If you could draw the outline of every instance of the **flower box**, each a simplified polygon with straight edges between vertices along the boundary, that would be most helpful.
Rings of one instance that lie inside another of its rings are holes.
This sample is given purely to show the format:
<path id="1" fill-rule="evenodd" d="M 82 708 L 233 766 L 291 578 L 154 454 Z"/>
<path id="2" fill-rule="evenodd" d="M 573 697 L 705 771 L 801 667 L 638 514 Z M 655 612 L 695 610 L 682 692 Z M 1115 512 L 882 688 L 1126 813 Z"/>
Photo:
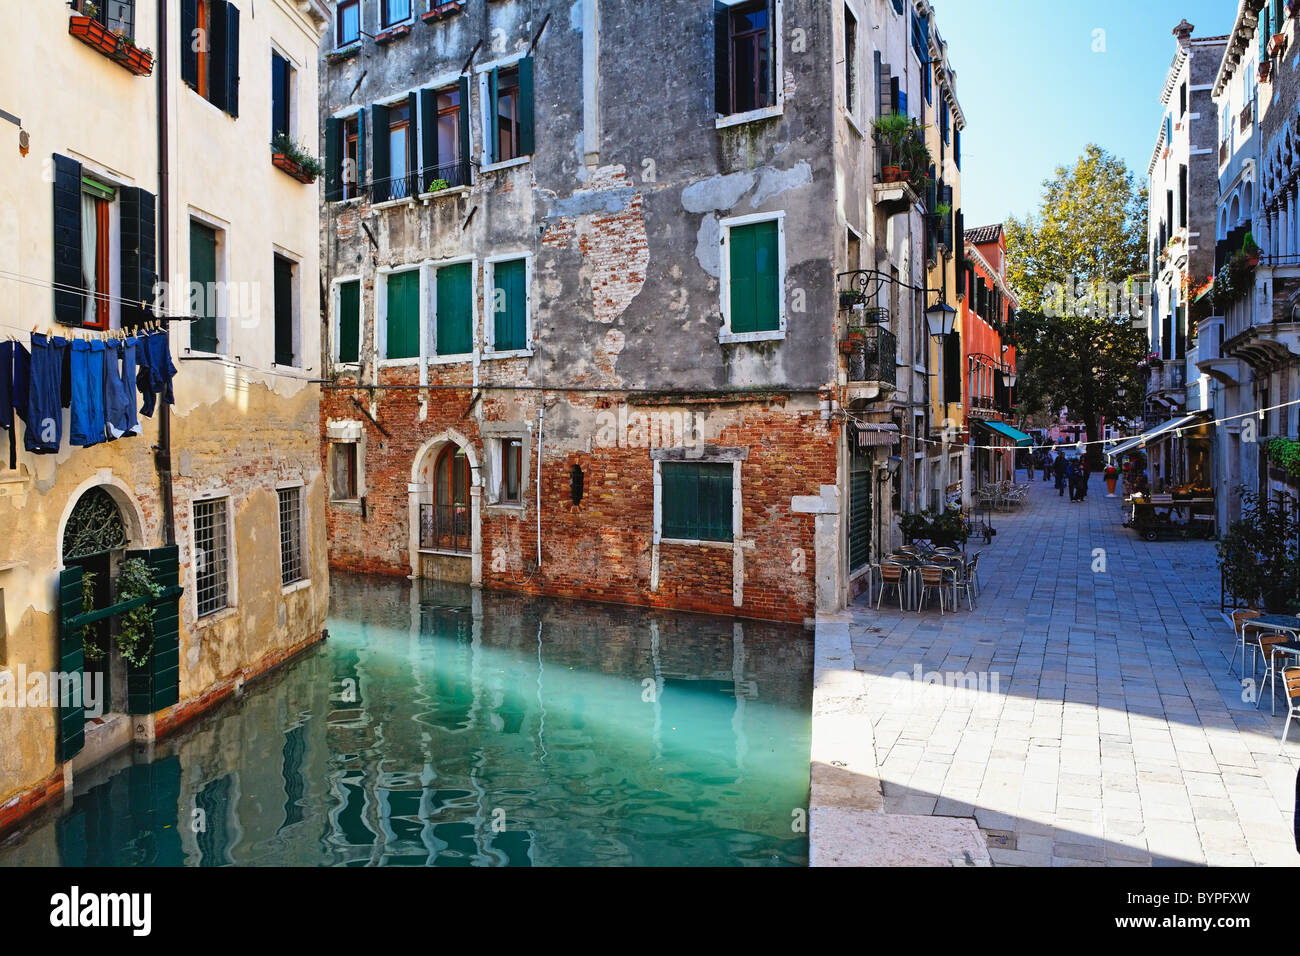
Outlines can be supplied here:
<path id="1" fill-rule="evenodd" d="M 306 172 L 302 166 L 284 153 L 272 153 L 273 165 L 304 184 L 312 184 L 317 177 Z"/>
<path id="2" fill-rule="evenodd" d="M 152 74 L 153 64 L 153 54 L 137 47 L 127 37 L 110 32 L 105 25 L 88 16 L 74 15 L 69 18 L 69 33 L 138 77 Z"/>
<path id="3" fill-rule="evenodd" d="M 432 23 L 452 17 L 461 12 L 462 4 L 459 0 L 447 0 L 447 2 L 436 3 L 429 11 L 422 15 L 422 20 L 427 23 Z"/>
<path id="4" fill-rule="evenodd" d="M 1276 33 L 1270 39 L 1268 47 L 1270 57 L 1280 55 L 1286 46 L 1286 37 L 1285 33 Z"/>
<path id="5" fill-rule="evenodd" d="M 1266 61 L 1259 63 L 1258 74 L 1260 82 L 1267 82 L 1271 73 L 1272 60 L 1264 60 Z"/>
<path id="6" fill-rule="evenodd" d="M 411 24 L 403 24 L 377 34 L 374 38 L 376 45 L 385 45 L 407 35 L 411 32 Z"/>

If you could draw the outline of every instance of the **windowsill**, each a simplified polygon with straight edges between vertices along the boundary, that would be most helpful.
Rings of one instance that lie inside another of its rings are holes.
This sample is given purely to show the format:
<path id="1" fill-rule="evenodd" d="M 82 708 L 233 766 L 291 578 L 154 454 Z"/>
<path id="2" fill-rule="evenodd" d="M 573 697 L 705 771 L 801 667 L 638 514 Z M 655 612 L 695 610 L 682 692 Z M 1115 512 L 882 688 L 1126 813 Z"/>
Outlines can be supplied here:
<path id="1" fill-rule="evenodd" d="M 669 545 L 691 547 L 697 547 L 716 548 L 726 550 L 734 550 L 735 546 L 734 541 L 720 541 L 698 540 L 683 539 L 661 538 L 660 545 Z"/>
<path id="2" fill-rule="evenodd" d="M 238 606 L 228 606 L 224 608 L 196 618 L 195 624 L 195 628 L 211 626 L 234 617 L 238 614 Z"/>
<path id="3" fill-rule="evenodd" d="M 841 107 L 840 111 L 843 117 L 849 124 L 859 137 L 865 137 L 862 127 L 851 111 Z"/>
<path id="4" fill-rule="evenodd" d="M 499 512 L 510 513 L 520 517 L 525 512 L 525 505 L 521 502 L 499 502 L 484 505 L 484 509 L 488 514 Z"/>
<path id="5" fill-rule="evenodd" d="M 435 555 L 469 559 L 473 556 L 471 552 L 436 549 L 419 548 L 419 553 L 425 555 Z"/>
<path id="6" fill-rule="evenodd" d="M 422 192 L 418 194 L 417 199 L 425 201 L 432 199 L 454 195 L 469 195 L 471 191 L 471 187 L 467 185 L 459 185 L 432 192 Z"/>
<path id="7" fill-rule="evenodd" d="M 232 115 L 225 109 L 218 106 L 195 88 L 187 84 L 183 84 L 189 89 L 198 97 L 201 102 L 218 113 L 233 121 L 237 118 Z"/>
<path id="8" fill-rule="evenodd" d="M 742 113 L 719 117 L 715 118 L 715 128 L 720 129 L 783 116 L 783 102 L 776 105 Z"/>
<path id="9" fill-rule="evenodd" d="M 734 344 L 785 340 L 786 334 L 784 330 L 769 331 L 744 333 L 734 333 L 723 331 L 719 333 L 719 344 Z"/>
<path id="10" fill-rule="evenodd" d="M 363 197 L 358 195 L 330 201 L 332 205 L 339 206 L 356 203 L 358 204 Z"/>
<path id="11" fill-rule="evenodd" d="M 508 169 L 529 163 L 531 159 L 531 155 L 517 157 L 510 160 L 494 163 L 490 163 L 480 166 L 480 173 L 484 173 Z"/>
<path id="12" fill-rule="evenodd" d="M 372 204 L 372 210 L 379 210 L 391 208 L 403 205 L 409 205 L 413 207 L 419 202 L 418 197 L 403 197 L 398 199 L 391 199 Z"/>
<path id="13" fill-rule="evenodd" d="M 405 21 L 387 26 L 378 34 L 374 38 L 376 45 L 383 46 L 393 42 L 409 34 L 412 29 L 414 21 L 413 16 Z"/>
<path id="14" fill-rule="evenodd" d="M 361 40 L 359 39 L 334 50 L 327 54 L 327 59 L 331 62 L 338 62 L 355 57 L 359 53 L 362 48 Z"/>
<path id="15" fill-rule="evenodd" d="M 420 365 L 420 358 L 418 357 L 390 359 L 385 358 L 377 360 L 379 369 L 391 368 L 412 367 Z"/>
<path id="16" fill-rule="evenodd" d="M 282 585 L 282 596 L 286 596 L 310 587 L 312 583 L 312 579 L 308 578 L 303 578 L 286 585 Z"/>
<path id="17" fill-rule="evenodd" d="M 210 351 L 187 347 L 184 352 L 183 357 L 190 358 L 215 358 L 224 359 L 228 358 L 228 354 L 215 351 Z"/>
<path id="18" fill-rule="evenodd" d="M 531 357 L 535 354 L 532 348 L 518 350 L 510 350 L 497 352 L 490 349 L 485 350 L 482 356 L 482 360 L 487 360 Z"/>
<path id="19" fill-rule="evenodd" d="M 473 352 L 468 353 L 458 353 L 453 355 L 441 356 L 436 355 L 428 357 L 428 364 L 433 365 L 447 365 L 472 362 L 473 357 Z"/>
<path id="20" fill-rule="evenodd" d="M 336 359 L 333 367 L 333 371 L 337 372 L 352 373 L 359 373 L 362 365 L 358 362 L 341 362 Z"/>
<path id="21" fill-rule="evenodd" d="M 331 499 L 328 506 L 342 511 L 359 514 L 361 511 L 361 502 L 359 498 L 353 499 Z"/>

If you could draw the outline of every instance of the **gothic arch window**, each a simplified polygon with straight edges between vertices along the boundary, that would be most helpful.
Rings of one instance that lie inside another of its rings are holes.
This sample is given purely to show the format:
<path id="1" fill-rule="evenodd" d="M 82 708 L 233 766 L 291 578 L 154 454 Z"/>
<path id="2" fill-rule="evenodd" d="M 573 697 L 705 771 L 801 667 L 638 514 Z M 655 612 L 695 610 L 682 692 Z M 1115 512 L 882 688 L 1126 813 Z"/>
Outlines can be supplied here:
<path id="1" fill-rule="evenodd" d="M 129 542 L 120 509 L 110 493 L 102 487 L 95 487 L 88 490 L 79 498 L 69 517 L 64 531 L 62 547 L 64 563 L 125 548 Z"/>

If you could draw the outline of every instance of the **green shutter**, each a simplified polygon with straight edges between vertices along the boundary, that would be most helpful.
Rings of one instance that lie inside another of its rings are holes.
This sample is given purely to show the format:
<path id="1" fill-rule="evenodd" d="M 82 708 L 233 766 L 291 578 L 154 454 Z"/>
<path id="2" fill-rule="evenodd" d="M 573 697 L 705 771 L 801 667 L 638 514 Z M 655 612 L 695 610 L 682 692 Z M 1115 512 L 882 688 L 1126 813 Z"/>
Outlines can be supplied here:
<path id="1" fill-rule="evenodd" d="M 1268 58 L 1268 45 L 1270 37 L 1270 9 L 1267 2 L 1260 12 L 1257 27 L 1259 35 L 1259 60 L 1262 65 Z M 1277 0 L 1280 4 L 1281 0 Z"/>
<path id="2" fill-rule="evenodd" d="M 373 142 L 372 202 L 377 203 L 387 201 L 391 194 L 390 175 L 390 144 L 388 135 L 389 123 L 387 106 L 378 104 L 371 107 L 373 138 Z"/>
<path id="3" fill-rule="evenodd" d="M 714 27 L 714 48 L 715 112 L 719 115 L 730 115 L 732 111 L 731 94 L 730 39 L 730 19 L 731 11 L 728 5 L 715 0 L 713 13 Z"/>
<path id="4" fill-rule="evenodd" d="M 198 90 L 198 62 L 196 45 L 197 17 L 197 0 L 180 0 L 180 33 L 181 77 L 183 82 L 194 89 Z"/>
<path id="5" fill-rule="evenodd" d="M 395 359 L 418 358 L 420 353 L 419 338 L 419 271 L 411 271 L 389 274 L 387 281 L 387 312 L 386 333 L 387 337 L 386 358 Z"/>
<path id="6" fill-rule="evenodd" d="M 150 714 L 176 704 L 179 698 L 179 594 L 174 594 L 153 604 L 153 649 L 147 662 L 140 667 L 127 666 L 128 714 Z M 178 546 L 172 545 L 154 549 L 127 552 L 127 558 L 142 558 L 149 565 L 157 584 L 166 589 L 175 589 L 179 583 L 178 560 Z"/>
<path id="7" fill-rule="evenodd" d="M 293 289 L 292 278 L 293 262 L 276 254 L 274 258 L 273 278 L 274 284 L 274 333 L 273 354 L 275 364 L 293 366 L 295 357 L 293 338 Z"/>
<path id="8" fill-rule="evenodd" d="M 342 199 L 342 172 L 343 140 L 342 119 L 331 118 L 326 121 L 325 199 L 331 202 Z"/>
<path id="9" fill-rule="evenodd" d="M 472 351 L 472 296 L 471 263 L 463 263 L 438 269 L 436 279 L 437 324 L 437 354 L 441 356 L 468 353 Z"/>
<path id="10" fill-rule="evenodd" d="M 84 317 L 83 298 L 81 211 L 81 164 L 75 160 L 58 154 L 53 154 L 53 245 L 54 317 L 57 322 L 69 325 L 81 325 Z"/>
<path id="11" fill-rule="evenodd" d="M 366 183 L 366 112 L 364 108 L 359 108 L 356 115 L 357 131 L 356 181 L 359 189 Z"/>
<path id="12" fill-rule="evenodd" d="M 665 539 L 727 541 L 732 540 L 732 498 L 733 466 L 729 463 L 696 463 L 664 462 L 661 466 L 661 534 Z"/>
<path id="13" fill-rule="evenodd" d="M 239 117 L 239 39 L 240 31 L 239 10 L 232 4 L 227 3 L 226 8 L 227 25 L 226 32 L 226 58 L 224 76 L 226 87 L 226 111 L 233 117 Z"/>
<path id="14" fill-rule="evenodd" d="M 422 173 L 419 178 L 421 191 L 431 191 L 431 184 L 439 175 L 438 168 L 440 161 L 438 153 L 436 91 L 429 89 L 420 91 L 420 135 L 423 154 Z"/>
<path id="15" fill-rule="evenodd" d="M 154 195 L 137 187 L 122 187 L 120 191 L 121 243 L 120 255 L 122 308 L 123 327 L 129 327 L 150 317 L 153 302 L 156 277 L 156 199 Z"/>
<path id="16" fill-rule="evenodd" d="M 229 85 L 227 81 L 228 60 L 227 39 L 228 21 L 226 0 L 210 0 L 207 35 L 207 98 L 215 106 L 225 111 L 228 105 Z"/>
<path id="17" fill-rule="evenodd" d="M 461 168 L 459 184 L 468 186 L 470 182 L 470 115 L 469 111 L 470 97 L 470 85 L 468 77 L 462 76 L 459 80 L 459 116 L 460 160 Z"/>
<path id="18" fill-rule="evenodd" d="M 533 155 L 535 145 L 534 96 L 534 58 L 526 57 L 519 62 L 518 72 L 519 86 L 519 102 L 518 106 L 519 124 L 519 156 Z"/>
<path id="19" fill-rule="evenodd" d="M 493 267 L 494 351 L 513 351 L 527 348 L 526 321 L 527 309 L 526 260 L 521 259 L 497 263 Z"/>
<path id="20" fill-rule="evenodd" d="M 359 361 L 360 316 L 360 281 L 350 281 L 339 285 L 339 309 L 337 318 L 339 332 L 338 361 L 342 363 L 354 363 Z"/>
<path id="21" fill-rule="evenodd" d="M 75 564 L 59 572 L 59 598 L 60 614 L 58 648 L 59 652 L 58 670 L 69 680 L 74 678 L 80 681 L 84 676 L 83 644 L 80 629 L 68 627 L 68 622 L 83 612 L 82 584 L 83 568 Z M 84 730 L 85 718 L 82 697 L 78 697 L 65 707 L 60 699 L 54 699 L 49 702 L 57 706 L 59 715 L 56 730 L 56 748 L 58 761 L 65 762 L 81 751 L 84 745 Z M 59 692 L 53 686 L 50 691 L 52 696 Z"/>
<path id="22" fill-rule="evenodd" d="M 201 285 L 200 299 L 192 314 L 202 317 L 190 323 L 190 348 L 206 352 L 217 352 L 217 317 L 209 312 L 209 306 L 214 302 L 213 285 L 216 280 L 216 236 L 215 231 L 195 221 L 190 222 L 190 295 L 193 296 L 195 282 Z"/>
<path id="23" fill-rule="evenodd" d="M 776 220 L 730 228 L 729 280 L 730 284 L 731 332 L 738 333 L 778 331 L 780 326 L 779 228 Z"/>
<path id="24" fill-rule="evenodd" d="M 500 161 L 500 145 L 498 107 L 499 69 L 493 68 L 488 75 L 489 116 L 491 125 L 489 142 L 490 152 L 489 161 L 493 163 Z"/>

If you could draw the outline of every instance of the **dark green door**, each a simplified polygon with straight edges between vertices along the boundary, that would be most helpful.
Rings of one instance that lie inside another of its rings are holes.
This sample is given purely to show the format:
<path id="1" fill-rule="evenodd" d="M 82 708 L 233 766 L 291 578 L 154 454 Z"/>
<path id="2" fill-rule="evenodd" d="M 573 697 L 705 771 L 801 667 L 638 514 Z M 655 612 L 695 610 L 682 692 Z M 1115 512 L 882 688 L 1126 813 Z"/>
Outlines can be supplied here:
<path id="1" fill-rule="evenodd" d="M 868 450 L 857 450 L 858 437 L 855 429 L 850 429 L 849 435 L 850 449 L 850 491 L 849 546 L 850 572 L 856 571 L 867 565 L 871 558 L 872 504 L 872 458 Z"/>
<path id="2" fill-rule="evenodd" d="M 76 680 L 79 684 L 83 677 L 84 663 L 82 636 L 79 629 L 68 624 L 83 611 L 82 585 L 83 569 L 78 565 L 73 565 L 60 572 L 59 581 L 60 620 L 59 627 L 59 670 L 66 681 Z M 81 751 L 84 745 L 84 730 L 85 718 L 81 695 L 69 695 L 66 701 L 61 700 L 51 701 L 59 704 L 56 747 L 59 762 L 65 762 Z"/>
<path id="3" fill-rule="evenodd" d="M 178 547 L 174 545 L 155 549 L 127 552 L 127 557 L 141 557 L 147 562 L 158 584 L 173 594 L 169 597 L 164 597 L 153 605 L 153 652 L 142 667 L 128 667 L 127 684 L 128 710 L 129 714 L 150 714 L 177 703 L 179 696 L 179 655 L 178 651 L 179 595 L 173 592 L 178 584 Z"/>
<path id="4" fill-rule="evenodd" d="M 216 279 L 216 234 L 214 230 L 192 220 L 190 226 L 190 273 L 192 314 L 202 317 L 191 323 L 191 348 L 198 351 L 217 352 L 217 326 L 215 285 Z"/>
<path id="5" fill-rule="evenodd" d="M 278 255 L 274 257 L 274 327 L 275 335 L 274 346 L 275 364 L 294 366 L 293 319 L 293 262 Z"/>

